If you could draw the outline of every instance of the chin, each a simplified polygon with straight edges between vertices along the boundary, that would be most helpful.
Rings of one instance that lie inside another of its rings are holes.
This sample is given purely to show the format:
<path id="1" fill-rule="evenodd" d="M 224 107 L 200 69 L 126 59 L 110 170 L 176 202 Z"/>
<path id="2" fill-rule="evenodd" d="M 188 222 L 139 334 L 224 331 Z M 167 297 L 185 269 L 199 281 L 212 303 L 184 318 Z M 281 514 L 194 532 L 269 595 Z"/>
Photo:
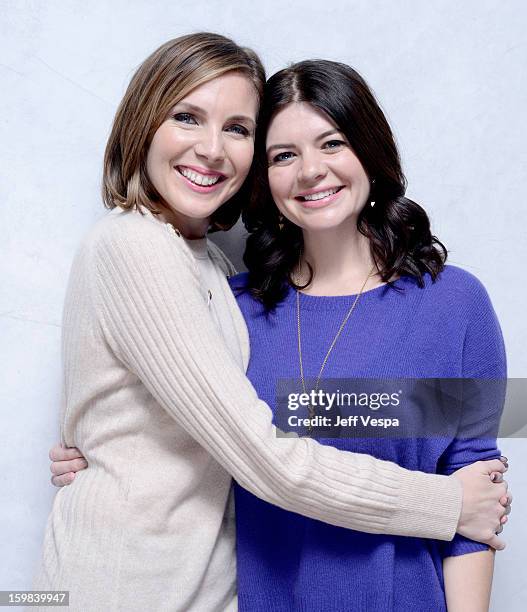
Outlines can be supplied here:
<path id="1" fill-rule="evenodd" d="M 321 231 L 327 231 L 334 230 L 347 225 L 346 221 L 343 221 L 331 219 L 319 219 L 317 220 L 311 220 L 308 222 L 298 224 L 303 230 L 312 232 Z"/>
<path id="2" fill-rule="evenodd" d="M 185 207 L 171 207 L 174 212 L 183 215 L 188 218 L 198 221 L 199 220 L 204 220 L 211 216 L 224 202 L 217 203 L 213 202 L 193 201 L 187 198 Z"/>
<path id="3" fill-rule="evenodd" d="M 320 215 L 320 218 L 313 218 L 308 220 L 303 224 L 303 228 L 311 231 L 320 230 L 330 230 L 341 229 L 347 227 L 356 227 L 358 215 L 350 215 L 343 218 L 339 215 L 338 217 L 333 215 Z"/>

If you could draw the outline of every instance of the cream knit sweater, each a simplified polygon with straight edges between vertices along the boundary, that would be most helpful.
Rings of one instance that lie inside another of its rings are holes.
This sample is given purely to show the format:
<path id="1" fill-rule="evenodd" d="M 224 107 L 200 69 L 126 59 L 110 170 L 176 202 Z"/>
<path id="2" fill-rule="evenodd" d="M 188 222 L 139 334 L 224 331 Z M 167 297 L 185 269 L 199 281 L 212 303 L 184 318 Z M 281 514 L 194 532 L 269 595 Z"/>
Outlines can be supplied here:
<path id="1" fill-rule="evenodd" d="M 65 404 L 62 423 L 64 444 L 80 448 L 90 468 L 78 474 L 73 485 L 58 490 L 46 530 L 42 564 L 34 588 L 70 590 L 70 610 L 78 612 L 213 611 L 236 610 L 234 530 L 230 475 L 246 488 L 272 504 L 336 525 L 373 533 L 399 534 L 450 540 L 454 535 L 461 507 L 461 487 L 453 478 L 407 471 L 397 465 L 360 454 L 344 452 L 309 439 L 277 438 L 269 407 L 259 399 L 243 372 L 248 362 L 248 334 L 225 277 L 231 268 L 219 249 L 205 240 L 186 241 L 171 227 L 149 213 L 113 211 L 97 224 L 80 247 L 72 268 L 63 320 L 63 344 Z"/>

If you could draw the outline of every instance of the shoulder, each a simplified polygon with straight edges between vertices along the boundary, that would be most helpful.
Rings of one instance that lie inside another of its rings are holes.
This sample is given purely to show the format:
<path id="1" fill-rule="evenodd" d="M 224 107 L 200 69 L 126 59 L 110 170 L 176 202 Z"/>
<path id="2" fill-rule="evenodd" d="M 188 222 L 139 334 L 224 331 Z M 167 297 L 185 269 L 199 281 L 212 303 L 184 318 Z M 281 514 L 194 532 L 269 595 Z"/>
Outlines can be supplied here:
<path id="1" fill-rule="evenodd" d="M 464 329 L 463 344 L 463 377 L 468 378 L 502 378 L 506 376 L 506 355 L 503 336 L 497 316 L 488 293 L 481 281 L 470 273 L 454 266 L 447 266 L 438 281 L 444 283 L 448 290 L 445 294 L 446 309 L 440 310 L 443 316 L 445 328 L 449 325 L 448 321 L 458 320 Z"/>
<path id="2" fill-rule="evenodd" d="M 85 243 L 95 246 L 109 242 L 121 240 L 131 240 L 140 242 L 143 240 L 147 240 L 153 237 L 158 238 L 174 233 L 173 228 L 170 233 L 171 226 L 155 218 L 153 214 L 148 211 L 142 212 L 135 210 L 129 210 L 113 209 L 95 224 L 85 238 Z"/>
<path id="3" fill-rule="evenodd" d="M 472 293 L 477 294 L 486 291 L 481 281 L 473 274 L 459 267 L 452 265 L 446 265 L 438 277 L 438 281 L 447 288 L 458 290 L 467 293 Z"/>
<path id="4" fill-rule="evenodd" d="M 459 308 L 471 310 L 490 305 L 490 297 L 482 282 L 475 276 L 471 273 L 457 266 L 447 265 L 434 282 L 428 274 L 425 276 L 425 286 L 426 292 L 434 301 L 439 300 L 448 308 Z"/>
<path id="5" fill-rule="evenodd" d="M 434 283 L 428 276 L 426 283 L 428 287 L 428 312 L 434 312 L 434 317 L 439 320 L 444 329 L 454 326 L 462 330 L 471 337 L 478 337 L 480 343 L 502 343 L 501 329 L 488 292 L 480 280 L 472 274 L 455 266 L 446 266 Z"/>
<path id="6" fill-rule="evenodd" d="M 398 294 L 394 294 L 390 297 L 395 303 L 404 307 L 410 316 L 420 322 L 419 329 L 427 333 L 445 334 L 452 338 L 460 338 L 466 333 L 467 329 L 474 328 L 484 325 L 493 329 L 497 327 L 497 318 L 489 294 L 480 280 L 471 273 L 455 266 L 447 265 L 434 281 L 429 274 L 424 274 L 424 287 L 419 287 L 416 278 L 407 276 L 402 278 L 397 285 L 404 290 Z"/>
<path id="7" fill-rule="evenodd" d="M 182 237 L 178 236 L 171 226 L 153 218 L 135 211 L 111 211 L 95 224 L 81 242 L 71 267 L 70 278 L 76 277 L 85 279 L 90 292 L 99 296 L 112 292 L 121 292 L 124 300 L 134 286 L 142 291 L 146 288 L 163 288 L 167 286 L 183 288 L 185 293 L 200 289 L 200 275 L 194 256 Z"/>
<path id="8" fill-rule="evenodd" d="M 85 237 L 79 250 L 93 260 L 108 262 L 126 260 L 130 262 L 148 262 L 158 265 L 187 265 L 192 265 L 194 259 L 184 240 L 177 234 L 172 226 L 156 218 L 149 211 L 141 212 L 134 210 L 129 211 L 114 209 L 97 222 Z"/>

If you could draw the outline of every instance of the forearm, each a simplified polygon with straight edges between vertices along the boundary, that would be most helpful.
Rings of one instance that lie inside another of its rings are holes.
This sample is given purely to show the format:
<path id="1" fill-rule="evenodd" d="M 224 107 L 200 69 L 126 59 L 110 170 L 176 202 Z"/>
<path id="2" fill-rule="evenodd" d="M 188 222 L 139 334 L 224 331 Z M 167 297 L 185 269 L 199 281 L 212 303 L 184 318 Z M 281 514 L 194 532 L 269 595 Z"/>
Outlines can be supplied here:
<path id="1" fill-rule="evenodd" d="M 129 227 L 125 234 L 116 226 L 116 234 L 106 235 L 99 244 L 90 268 L 93 274 L 94 304 L 98 309 L 105 340 L 119 358 L 143 383 L 160 405 L 243 486 L 259 497 L 283 508 L 340 526 L 367 532 L 449 539 L 454 536 L 461 509 L 461 488 L 458 482 L 444 476 L 410 472 L 394 464 L 365 455 L 343 452 L 308 439 L 277 438 L 270 408 L 259 400 L 255 391 L 227 350 L 205 304 L 196 274 L 177 238 L 151 227 Z"/>
<path id="2" fill-rule="evenodd" d="M 491 550 L 444 558 L 443 565 L 445 592 L 448 612 L 488 612 L 492 582 L 495 551 Z"/>

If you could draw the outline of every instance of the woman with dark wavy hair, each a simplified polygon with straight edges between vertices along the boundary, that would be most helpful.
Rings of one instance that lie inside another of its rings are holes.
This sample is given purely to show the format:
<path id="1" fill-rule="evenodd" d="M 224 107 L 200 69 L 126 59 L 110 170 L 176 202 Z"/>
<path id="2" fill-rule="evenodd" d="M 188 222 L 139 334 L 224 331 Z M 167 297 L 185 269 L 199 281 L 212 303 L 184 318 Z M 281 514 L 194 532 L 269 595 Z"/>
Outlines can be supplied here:
<path id="1" fill-rule="evenodd" d="M 250 233 L 244 259 L 249 271 L 231 281 L 249 329 L 252 350 L 248 374 L 260 397 L 275 409 L 277 379 L 301 379 L 300 391 L 319 390 L 325 379 L 505 378 L 506 365 L 502 335 L 487 293 L 477 279 L 461 269 L 445 265 L 447 250 L 431 231 L 428 216 L 421 206 L 405 196 L 406 183 L 391 128 L 367 84 L 351 67 L 321 60 L 300 62 L 274 75 L 267 83 L 259 122 L 255 157 L 257 181 L 244 220 Z M 395 610 L 488 610 L 494 556 L 488 547 L 459 536 L 449 543 L 406 537 L 368 534 L 337 528 L 272 506 L 236 485 L 239 609 L 253 612 L 273 610 L 349 610 L 369 612 Z M 463 465 L 500 456 L 493 436 L 467 440 L 439 438 L 403 439 L 385 438 L 323 439 L 326 444 L 392 461 L 410 469 L 447 474 Z M 304 424 L 312 425 L 317 418 L 309 407 Z"/>

